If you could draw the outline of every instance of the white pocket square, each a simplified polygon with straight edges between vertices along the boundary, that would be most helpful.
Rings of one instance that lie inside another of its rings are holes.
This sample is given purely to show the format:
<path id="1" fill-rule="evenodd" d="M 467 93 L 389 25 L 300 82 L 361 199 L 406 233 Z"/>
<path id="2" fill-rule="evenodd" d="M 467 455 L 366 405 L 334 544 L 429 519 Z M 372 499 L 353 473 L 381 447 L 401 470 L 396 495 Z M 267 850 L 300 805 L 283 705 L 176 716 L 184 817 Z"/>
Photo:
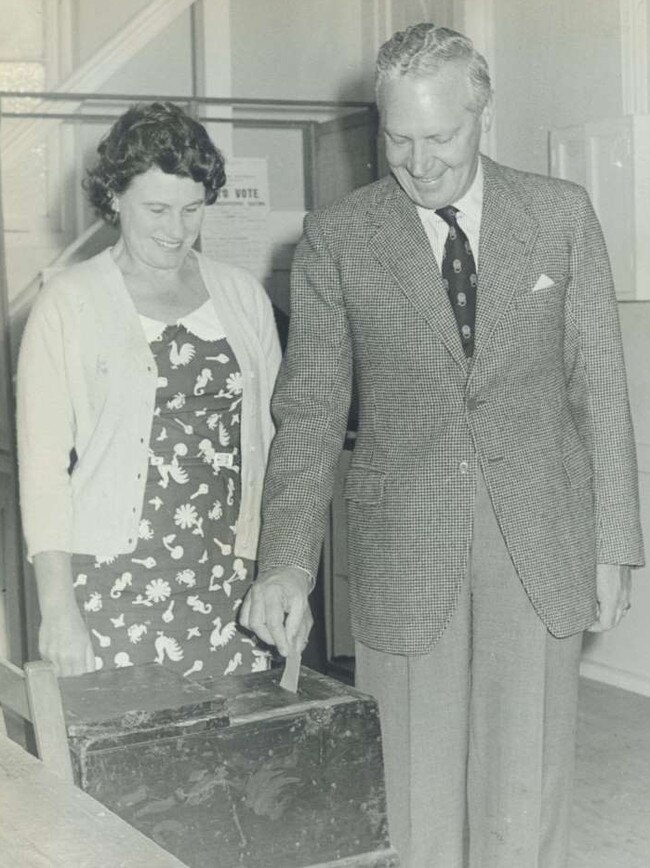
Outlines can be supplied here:
<path id="1" fill-rule="evenodd" d="M 553 287 L 556 283 L 550 277 L 545 274 L 541 274 L 536 283 L 531 291 L 535 292 Z"/>

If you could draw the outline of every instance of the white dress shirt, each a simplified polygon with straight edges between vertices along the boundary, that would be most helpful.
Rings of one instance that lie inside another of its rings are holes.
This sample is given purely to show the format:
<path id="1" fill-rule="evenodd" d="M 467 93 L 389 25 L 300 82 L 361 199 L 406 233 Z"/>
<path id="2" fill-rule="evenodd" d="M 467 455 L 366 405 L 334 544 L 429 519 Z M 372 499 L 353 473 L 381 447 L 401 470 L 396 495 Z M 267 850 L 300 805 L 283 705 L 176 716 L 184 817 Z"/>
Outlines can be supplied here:
<path id="1" fill-rule="evenodd" d="M 458 209 L 457 220 L 458 224 L 469 240 L 478 274 L 479 262 L 479 254 L 480 228 L 482 212 L 483 190 L 483 172 L 480 157 L 477 170 L 473 181 L 466 193 L 456 202 L 448 203 Z M 434 210 L 418 206 L 417 211 L 439 268 L 441 270 L 445 244 L 447 239 L 449 226 Z"/>

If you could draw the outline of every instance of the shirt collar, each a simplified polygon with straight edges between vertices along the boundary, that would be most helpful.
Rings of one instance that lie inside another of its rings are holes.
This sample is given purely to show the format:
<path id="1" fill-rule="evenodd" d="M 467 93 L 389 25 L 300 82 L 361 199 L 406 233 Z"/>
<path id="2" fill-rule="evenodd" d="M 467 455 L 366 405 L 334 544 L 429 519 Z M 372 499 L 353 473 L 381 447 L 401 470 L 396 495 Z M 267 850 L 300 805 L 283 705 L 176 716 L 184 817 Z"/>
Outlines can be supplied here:
<path id="1" fill-rule="evenodd" d="M 450 204 L 457 208 L 460 213 L 460 218 L 462 223 L 464 217 L 473 223 L 478 227 L 481 220 L 484 182 L 484 176 L 481 158 L 479 157 L 477 168 L 474 178 L 469 188 L 460 199 Z M 417 206 L 417 209 L 420 216 L 423 220 L 431 219 L 435 222 L 439 221 L 444 224 L 444 220 L 433 210 Z M 445 223 L 445 230 L 447 226 Z"/>
<path id="2" fill-rule="evenodd" d="M 464 214 L 470 219 L 480 223 L 482 209 L 484 181 L 482 163 L 479 156 L 477 168 L 474 178 L 469 188 L 461 198 L 452 204 L 463 214 Z"/>

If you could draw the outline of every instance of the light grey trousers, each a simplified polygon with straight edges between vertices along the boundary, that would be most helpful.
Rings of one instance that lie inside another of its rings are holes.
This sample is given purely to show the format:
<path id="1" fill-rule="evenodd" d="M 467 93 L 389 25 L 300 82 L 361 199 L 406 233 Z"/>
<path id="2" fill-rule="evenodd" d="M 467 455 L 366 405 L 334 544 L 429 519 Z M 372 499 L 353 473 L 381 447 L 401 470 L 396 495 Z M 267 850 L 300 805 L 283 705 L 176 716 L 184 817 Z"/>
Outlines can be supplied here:
<path id="1" fill-rule="evenodd" d="M 482 476 L 478 482 L 470 568 L 457 609 L 442 638 L 427 655 L 412 657 L 377 652 L 357 642 L 356 654 L 356 686 L 375 697 L 379 706 L 383 740 L 390 836 L 405 868 L 559 868 L 565 867 L 572 795 L 579 658 L 582 634 L 556 640 L 538 618 L 515 571 L 496 520 Z"/>

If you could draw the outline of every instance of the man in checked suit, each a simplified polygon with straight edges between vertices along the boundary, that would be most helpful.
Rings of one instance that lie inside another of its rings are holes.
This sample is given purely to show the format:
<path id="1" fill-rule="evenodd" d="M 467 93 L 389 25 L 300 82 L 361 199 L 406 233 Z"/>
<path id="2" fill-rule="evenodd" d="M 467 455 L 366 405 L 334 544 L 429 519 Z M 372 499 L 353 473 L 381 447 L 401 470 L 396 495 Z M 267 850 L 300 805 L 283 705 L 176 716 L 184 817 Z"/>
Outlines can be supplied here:
<path id="1" fill-rule="evenodd" d="M 359 430 L 346 485 L 352 630 L 356 639 L 357 685 L 378 700 L 384 741 L 390 835 L 406 868 L 556 868 L 565 864 L 571 796 L 578 667 L 582 631 L 614 626 L 629 606 L 630 567 L 643 564 L 635 454 L 614 291 L 603 237 L 585 191 L 573 184 L 509 169 L 479 155 L 479 139 L 492 120 L 491 89 L 486 63 L 463 35 L 422 23 L 396 34 L 378 52 L 377 99 L 391 175 L 306 218 L 305 231 L 294 261 L 289 346 L 273 404 L 278 428 L 272 451 L 264 500 L 259 579 L 244 605 L 241 620 L 285 653 L 292 642 L 303 643 L 309 626 L 307 595 L 317 565 L 335 469 L 344 437 L 353 382 L 359 397 Z"/>

